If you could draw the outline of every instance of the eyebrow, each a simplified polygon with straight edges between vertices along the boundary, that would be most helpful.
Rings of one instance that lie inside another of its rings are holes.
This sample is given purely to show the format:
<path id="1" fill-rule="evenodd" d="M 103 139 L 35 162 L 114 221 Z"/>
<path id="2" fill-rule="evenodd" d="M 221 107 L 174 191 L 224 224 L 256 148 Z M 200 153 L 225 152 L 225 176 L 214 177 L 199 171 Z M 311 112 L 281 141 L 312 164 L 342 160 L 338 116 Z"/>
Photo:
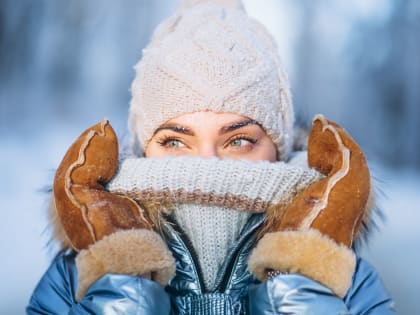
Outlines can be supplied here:
<path id="1" fill-rule="evenodd" d="M 154 132 L 153 135 L 157 134 L 159 131 L 164 130 L 170 130 L 174 132 L 183 134 L 191 136 L 194 136 L 194 132 L 189 128 L 186 127 L 179 124 L 171 123 L 166 123 L 157 128 Z"/>
<path id="2" fill-rule="evenodd" d="M 159 132 L 160 131 L 165 130 L 169 130 L 178 133 L 190 136 L 194 136 L 195 135 L 193 131 L 189 128 L 175 123 L 168 123 L 164 124 L 159 127 L 154 131 L 153 136 Z M 218 133 L 221 135 L 225 134 L 244 127 L 250 125 L 257 125 L 262 129 L 263 129 L 261 125 L 261 124 L 254 120 L 250 119 L 246 119 L 246 120 L 235 122 L 221 128 Z"/>
<path id="3" fill-rule="evenodd" d="M 249 125 L 257 125 L 262 128 L 262 126 L 256 121 L 251 119 L 247 119 L 247 120 L 236 122 L 227 126 L 223 127 L 219 130 L 219 135 L 227 133 Z"/>

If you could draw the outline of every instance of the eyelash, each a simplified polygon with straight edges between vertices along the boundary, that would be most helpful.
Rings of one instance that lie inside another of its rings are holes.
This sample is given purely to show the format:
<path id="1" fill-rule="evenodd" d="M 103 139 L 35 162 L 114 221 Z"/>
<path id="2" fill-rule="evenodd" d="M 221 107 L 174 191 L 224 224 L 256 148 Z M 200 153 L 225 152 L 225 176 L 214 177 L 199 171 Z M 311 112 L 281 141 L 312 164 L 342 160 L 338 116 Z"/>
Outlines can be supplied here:
<path id="1" fill-rule="evenodd" d="M 227 141 L 227 143 L 224 147 L 226 148 L 234 142 L 234 141 L 239 140 L 245 140 L 250 142 L 250 143 L 254 145 L 255 144 L 259 141 L 246 135 L 237 135 Z M 160 146 L 165 147 L 167 146 L 170 141 L 177 141 L 185 145 L 182 139 L 172 136 L 162 136 L 164 137 L 160 138 L 156 141 Z"/>
<path id="2" fill-rule="evenodd" d="M 232 143 L 233 141 L 238 140 L 244 140 L 248 141 L 252 144 L 256 144 L 258 140 L 250 137 L 246 135 L 237 135 L 230 139 L 229 139 L 227 144 L 226 147 Z"/>
<path id="3" fill-rule="evenodd" d="M 160 146 L 164 147 L 171 141 L 178 141 L 182 143 L 184 142 L 179 138 L 171 136 L 163 136 L 163 137 L 158 139 L 157 142 Z"/>

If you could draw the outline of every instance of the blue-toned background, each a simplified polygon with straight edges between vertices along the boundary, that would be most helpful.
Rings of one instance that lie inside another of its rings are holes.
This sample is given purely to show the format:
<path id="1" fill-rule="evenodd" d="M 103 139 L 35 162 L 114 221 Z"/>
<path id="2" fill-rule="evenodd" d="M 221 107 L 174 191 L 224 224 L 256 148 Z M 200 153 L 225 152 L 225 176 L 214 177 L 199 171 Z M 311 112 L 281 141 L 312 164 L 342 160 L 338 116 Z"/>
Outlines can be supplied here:
<path id="1" fill-rule="evenodd" d="M 127 138 L 126 118 L 130 96 L 129 87 L 134 75 L 133 66 L 137 61 L 155 26 L 172 12 L 178 1 L 136 0 L 117 1 L 105 0 L 45 0 L 31 1 L 1 0 L 0 5 L 0 193 L 1 218 L 0 223 L 0 314 L 22 314 L 31 292 L 48 265 L 53 253 L 47 246 L 49 235 L 45 230 L 47 223 L 47 195 L 44 191 L 51 183 L 54 171 L 69 145 L 84 129 L 105 117 L 109 118 L 122 140 Z M 368 156 L 373 172 L 383 193 L 378 199 L 387 217 L 364 252 L 365 257 L 376 266 L 389 290 L 395 298 L 399 314 L 417 314 L 419 309 L 420 273 L 420 107 L 420 2 L 415 0 L 313 0 L 245 0 L 245 5 L 249 13 L 267 26 L 277 40 L 282 57 L 290 76 L 297 115 L 309 122 L 314 114 L 321 113 L 343 125 L 360 144 Z"/>

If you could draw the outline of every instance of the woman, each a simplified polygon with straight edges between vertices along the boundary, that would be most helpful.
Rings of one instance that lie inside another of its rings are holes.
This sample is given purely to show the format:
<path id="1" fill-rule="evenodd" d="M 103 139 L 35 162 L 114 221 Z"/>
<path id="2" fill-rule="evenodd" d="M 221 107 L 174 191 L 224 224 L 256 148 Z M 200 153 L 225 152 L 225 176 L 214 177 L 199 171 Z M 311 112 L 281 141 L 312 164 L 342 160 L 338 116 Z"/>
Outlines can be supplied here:
<path id="1" fill-rule="evenodd" d="M 363 156 L 357 146 L 341 128 L 319 116 L 315 120 L 308 146 L 322 158 L 309 154 L 309 164 L 320 172 L 306 168 L 299 155 L 293 153 L 293 112 L 287 78 L 280 63 L 275 44 L 264 28 L 245 14 L 240 2 L 214 1 L 185 1 L 178 11 L 159 26 L 136 69 L 137 74 L 133 84 L 129 123 L 133 136 L 132 146 L 144 157 L 124 159 L 115 175 L 118 160 L 115 136 L 107 120 L 88 129 L 70 148 L 56 172 L 54 194 L 59 224 L 56 230 L 67 250 L 57 256 L 35 290 L 27 310 L 29 314 L 370 314 L 394 314 L 392 302 L 372 267 L 352 253 L 353 243 L 361 234 L 362 219 L 366 220 L 366 205 L 370 188 L 368 170 Z M 323 161 L 331 156 L 333 162 L 325 166 Z M 315 191 L 321 191 L 320 198 L 313 198 Z"/>

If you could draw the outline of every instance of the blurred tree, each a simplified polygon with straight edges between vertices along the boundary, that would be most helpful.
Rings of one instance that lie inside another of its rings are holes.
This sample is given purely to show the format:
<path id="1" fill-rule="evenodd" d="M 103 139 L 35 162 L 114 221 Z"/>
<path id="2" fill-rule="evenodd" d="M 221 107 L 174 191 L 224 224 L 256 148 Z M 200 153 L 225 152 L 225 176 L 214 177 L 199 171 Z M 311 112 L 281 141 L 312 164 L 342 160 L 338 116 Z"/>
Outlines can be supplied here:
<path id="1" fill-rule="evenodd" d="M 420 167 L 420 42 L 419 38 L 420 24 L 420 2 L 412 0 L 405 1 L 394 1 L 388 15 L 376 20 L 368 19 L 356 19 L 352 34 L 346 46 L 349 58 L 349 68 L 354 69 L 351 81 L 351 87 L 347 109 L 348 115 L 353 115 L 356 109 L 360 118 L 358 135 L 363 136 L 366 131 L 371 131 L 363 138 L 370 139 L 367 144 L 372 151 L 386 163 L 399 167 Z"/>

